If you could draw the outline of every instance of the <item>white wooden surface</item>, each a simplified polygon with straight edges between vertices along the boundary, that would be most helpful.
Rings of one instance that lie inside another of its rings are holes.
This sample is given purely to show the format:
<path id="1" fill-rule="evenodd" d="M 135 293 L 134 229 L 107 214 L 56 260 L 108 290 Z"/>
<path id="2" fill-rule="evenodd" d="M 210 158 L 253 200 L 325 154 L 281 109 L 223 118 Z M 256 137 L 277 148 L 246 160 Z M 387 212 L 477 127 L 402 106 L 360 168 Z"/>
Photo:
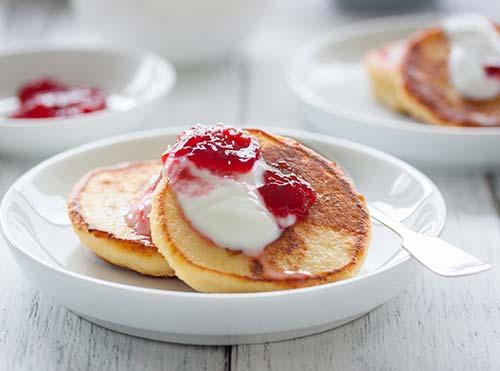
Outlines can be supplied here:
<path id="1" fill-rule="evenodd" d="M 278 343 L 228 347 L 203 347 L 168 344 L 140 339 L 112 332 L 85 321 L 38 293 L 25 281 L 4 245 L 0 243 L 0 370 L 319 370 L 500 370 L 500 271 L 497 267 L 490 272 L 476 277 L 444 280 L 423 271 L 417 281 L 402 294 L 363 317 L 342 327 L 319 335 Z M 284 82 L 283 69 L 289 55 L 303 42 L 336 26 L 377 15 L 373 13 L 355 13 L 336 8 L 332 0 L 276 0 L 271 3 L 268 13 L 242 52 L 226 58 L 217 66 L 180 71 L 179 83 L 158 119 L 147 126 L 186 125 L 190 123 L 222 121 L 241 124 L 304 127 L 295 110 L 294 101 Z M 491 174 L 445 175 L 435 172 L 429 174 L 441 189 L 447 202 L 449 215 L 444 238 L 500 266 L 500 177 Z M 83 39 L 65 0 L 0 0 L 0 48 L 35 42 L 72 42 Z M 15 179 L 41 159 L 19 160 L 0 155 L 0 197 Z M 429 9 L 483 11 L 500 19 L 498 0 L 482 1 L 446 0 Z"/>

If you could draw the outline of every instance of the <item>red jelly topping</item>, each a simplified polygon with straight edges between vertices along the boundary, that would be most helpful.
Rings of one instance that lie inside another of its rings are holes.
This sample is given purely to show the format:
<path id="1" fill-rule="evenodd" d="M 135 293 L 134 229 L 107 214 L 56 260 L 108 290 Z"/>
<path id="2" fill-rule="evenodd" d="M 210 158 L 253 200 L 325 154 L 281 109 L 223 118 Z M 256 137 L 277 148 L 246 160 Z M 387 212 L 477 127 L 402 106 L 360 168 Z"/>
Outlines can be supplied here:
<path id="1" fill-rule="evenodd" d="M 17 94 L 18 97 L 22 104 L 24 103 L 38 94 L 46 92 L 54 91 L 67 88 L 67 86 L 53 79 L 49 78 L 38 78 L 30 81 L 21 86 Z"/>
<path id="2" fill-rule="evenodd" d="M 304 218 L 310 208 L 316 199 L 316 194 L 309 184 L 294 174 L 284 174 L 278 171 L 271 171 L 267 170 L 264 174 L 264 180 L 265 184 L 258 188 L 258 190 L 262 197 L 268 209 L 277 217 L 285 217 L 293 215 L 300 219 Z"/>
<path id="3" fill-rule="evenodd" d="M 64 117 L 93 112 L 106 109 L 106 97 L 102 90 L 93 87 L 77 86 L 69 86 L 49 78 L 39 78 L 28 82 L 20 88 L 17 95 L 21 105 L 17 112 L 11 115 L 12 118 L 41 118 Z"/>
<path id="4" fill-rule="evenodd" d="M 260 149 L 257 140 L 240 130 L 218 124 L 211 127 L 196 126 L 186 131 L 179 136 L 177 142 L 169 152 L 163 155 L 162 160 L 165 162 L 168 157 L 172 156 L 176 158 L 184 157 L 188 159 L 199 168 L 208 170 L 217 175 L 222 176 L 226 176 L 245 173 L 251 170 L 255 162 L 260 156 Z"/>
<path id="5" fill-rule="evenodd" d="M 489 66 L 485 66 L 484 68 L 485 72 L 488 77 L 495 78 L 500 80 L 500 66 L 495 66 L 491 65 Z"/>
<path id="6" fill-rule="evenodd" d="M 168 176 L 170 184 L 193 197 L 201 197 L 212 189 L 214 185 L 201 177 L 192 173 L 190 168 L 184 160 L 188 160 L 198 168 L 208 170 L 213 174 L 223 177 L 233 177 L 238 182 L 238 176 L 252 170 L 255 163 L 260 157 L 260 147 L 257 139 L 240 130 L 219 124 L 211 127 L 196 126 L 179 135 L 176 143 L 166 152 L 162 156 L 162 160 L 165 165 L 163 174 Z M 259 185 L 257 189 L 269 211 L 275 216 L 280 227 L 285 228 L 293 224 L 296 220 L 304 218 L 316 199 L 316 193 L 307 182 L 293 173 L 284 173 L 277 168 L 271 168 L 263 173 L 263 185 Z M 150 236 L 149 215 L 151 208 L 151 195 L 163 175 L 160 175 L 156 182 L 147 190 L 139 202 L 132 206 L 126 217 L 127 224 L 139 234 Z M 297 218 L 292 220 L 283 220 L 290 216 Z M 248 185 L 254 188 L 258 185 Z"/>

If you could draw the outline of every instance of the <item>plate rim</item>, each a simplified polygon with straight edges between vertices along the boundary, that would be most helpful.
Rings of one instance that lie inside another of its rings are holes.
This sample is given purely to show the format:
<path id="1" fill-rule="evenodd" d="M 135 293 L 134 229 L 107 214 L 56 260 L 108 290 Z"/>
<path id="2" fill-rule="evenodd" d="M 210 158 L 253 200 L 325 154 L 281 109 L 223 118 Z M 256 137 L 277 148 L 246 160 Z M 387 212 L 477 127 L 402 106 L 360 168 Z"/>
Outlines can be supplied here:
<path id="1" fill-rule="evenodd" d="M 222 299 L 230 300 L 271 297 L 280 297 L 284 295 L 298 295 L 355 283 L 368 279 L 392 269 L 410 260 L 412 256 L 403 250 L 400 258 L 389 264 L 365 275 L 320 285 L 290 290 L 281 290 L 266 292 L 244 293 L 209 293 L 176 291 L 165 289 L 149 288 L 114 282 L 81 274 L 56 265 L 52 265 L 14 243 L 5 219 L 6 206 L 7 200 L 11 198 L 17 187 L 46 167 L 70 157 L 96 149 L 115 144 L 167 135 L 175 135 L 186 128 L 183 126 L 177 126 L 172 128 L 148 130 L 115 136 L 91 142 L 57 154 L 39 163 L 19 177 L 7 190 L 0 203 L 0 231 L 8 245 L 38 264 L 61 275 L 84 281 L 88 284 L 96 285 L 118 290 L 131 291 L 141 294 L 169 297 L 180 297 L 203 300 Z M 399 166 L 422 182 L 427 182 L 432 188 L 438 199 L 439 207 L 443 216 L 441 220 L 437 220 L 438 224 L 434 235 L 439 236 L 444 228 L 447 217 L 447 208 L 443 197 L 439 189 L 432 180 L 416 168 L 401 160 L 389 154 L 366 145 L 327 135 L 307 132 L 301 130 L 266 126 L 266 130 L 295 138 L 315 140 L 323 142 L 328 142 L 372 155 Z M 249 128 L 254 126 L 248 125 L 244 126 Z"/>
<path id="2" fill-rule="evenodd" d="M 481 137 L 500 136 L 500 127 L 460 127 L 432 125 L 414 120 L 408 121 L 400 119 L 368 118 L 351 111 L 326 103 L 303 84 L 296 71 L 300 70 L 299 65 L 318 52 L 339 42 L 370 33 L 404 30 L 429 24 L 453 13 L 435 12 L 437 13 L 426 12 L 417 14 L 395 15 L 370 19 L 343 26 L 337 27 L 305 43 L 295 51 L 285 69 L 285 80 L 293 95 L 302 102 L 313 108 L 337 117 L 342 120 L 360 123 L 366 125 L 382 127 L 396 131 L 446 136 L 477 136 Z M 359 63 L 364 62 L 360 59 Z"/>

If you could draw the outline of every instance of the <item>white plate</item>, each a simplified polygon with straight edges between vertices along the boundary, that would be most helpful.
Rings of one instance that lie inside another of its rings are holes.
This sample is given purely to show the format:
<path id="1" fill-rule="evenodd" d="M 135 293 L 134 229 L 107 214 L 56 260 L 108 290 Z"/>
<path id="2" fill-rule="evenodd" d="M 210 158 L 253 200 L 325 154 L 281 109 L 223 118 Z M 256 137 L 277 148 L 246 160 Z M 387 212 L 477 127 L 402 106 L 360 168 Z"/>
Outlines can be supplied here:
<path id="1" fill-rule="evenodd" d="M 363 68 L 362 60 L 367 50 L 382 45 L 387 42 L 404 38 L 415 31 L 429 26 L 437 21 L 437 15 L 420 17 L 410 16 L 393 17 L 366 22 L 336 30 L 310 43 L 300 50 L 293 60 L 288 71 L 288 82 L 294 94 L 298 97 L 305 119 L 314 129 L 370 145 L 388 152 L 418 165 L 438 167 L 477 168 L 493 167 L 500 164 L 500 128 L 465 128 L 441 127 L 420 123 L 411 118 L 394 112 L 377 102 L 371 94 L 368 77 Z"/>
<path id="2" fill-rule="evenodd" d="M 416 263 L 400 247 L 398 238 L 379 225 L 374 225 L 373 238 L 365 264 L 357 278 L 309 288 L 267 293 L 239 294 L 206 294 L 194 292 L 177 279 L 158 279 L 150 278 L 107 264 L 82 247 L 68 223 L 66 212 L 66 198 L 75 181 L 90 169 L 124 161 L 157 158 L 168 144 L 173 143 L 179 129 L 133 134 L 89 144 L 56 156 L 38 165 L 23 176 L 8 190 L 1 204 L 0 223 L 5 238 L 21 270 L 36 287 L 68 308 L 93 322 L 118 331 L 143 337 L 174 342 L 204 344 L 228 344 L 273 341 L 306 335 L 333 328 L 362 315 L 396 295 L 414 279 Z M 388 155 L 361 145 L 324 136 L 294 131 L 277 131 L 296 138 L 325 156 L 343 165 L 367 199 L 406 222 L 411 228 L 436 236 L 443 227 L 446 212 L 442 196 L 430 180 L 412 167 Z"/>
<path id="3" fill-rule="evenodd" d="M 211 1 L 195 0 L 105 0 L 71 0 L 75 14 L 86 30 L 100 40 L 105 40 L 114 45 L 132 45 L 152 51 L 167 58 L 177 64 L 196 64 L 211 62 L 227 56 L 231 50 L 239 47 L 243 44 L 245 36 L 252 30 L 269 3 L 269 0 L 215 0 Z"/>
<path id="4" fill-rule="evenodd" d="M 51 154 L 91 141 L 143 128 L 175 83 L 175 72 L 172 66 L 161 58 L 150 53 L 132 49 L 109 47 L 59 47 L 42 49 L 25 49 L 0 53 L 0 73 L 2 77 L 0 88 L 0 154 L 35 156 Z M 9 119 L 8 115 L 17 108 L 18 104 L 15 94 L 21 84 L 31 79 L 47 75 L 69 84 L 91 85 L 102 88 L 107 94 L 108 109 L 92 113 L 64 118 L 34 119 Z"/>

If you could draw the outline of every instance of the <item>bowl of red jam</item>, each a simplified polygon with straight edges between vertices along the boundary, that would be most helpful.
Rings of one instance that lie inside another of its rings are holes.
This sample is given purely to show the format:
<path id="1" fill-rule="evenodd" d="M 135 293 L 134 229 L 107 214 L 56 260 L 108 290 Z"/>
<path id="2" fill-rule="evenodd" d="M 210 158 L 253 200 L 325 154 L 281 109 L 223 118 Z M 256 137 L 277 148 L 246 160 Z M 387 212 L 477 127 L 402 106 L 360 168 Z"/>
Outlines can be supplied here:
<path id="1" fill-rule="evenodd" d="M 36 50 L 25 50 L 0 54 L 0 72 L 2 79 L 0 86 L 0 153 L 13 155 L 46 156 L 84 143 L 118 134 L 152 127 L 152 117 L 154 113 L 163 110 L 165 99 L 175 83 L 175 71 L 169 63 L 156 55 L 138 50 L 119 48 L 103 48 L 79 48 Z"/>

